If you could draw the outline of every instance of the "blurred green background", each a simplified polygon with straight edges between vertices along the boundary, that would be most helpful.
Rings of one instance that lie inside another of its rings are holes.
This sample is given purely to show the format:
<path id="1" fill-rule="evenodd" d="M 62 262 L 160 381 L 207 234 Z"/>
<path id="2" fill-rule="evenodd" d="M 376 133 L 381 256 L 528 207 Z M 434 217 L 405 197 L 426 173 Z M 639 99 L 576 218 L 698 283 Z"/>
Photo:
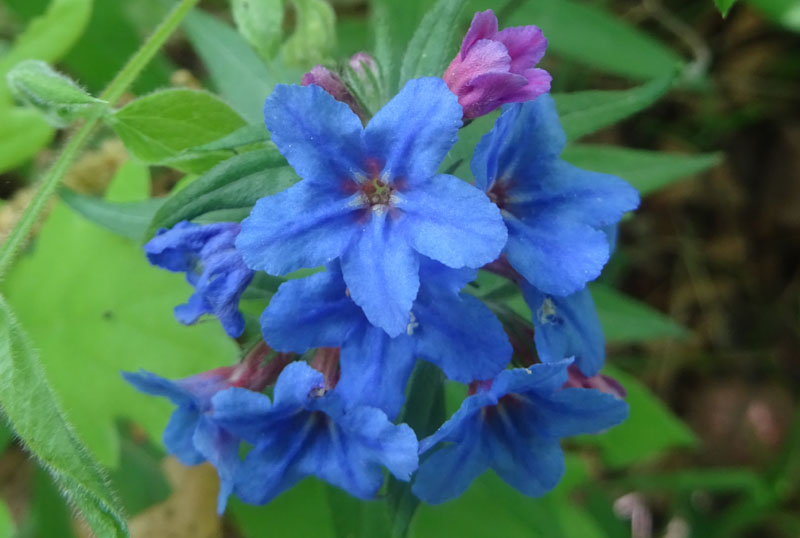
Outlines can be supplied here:
<path id="1" fill-rule="evenodd" d="M 605 372 L 624 383 L 632 409 L 630 421 L 604 435 L 569 442 L 568 475 L 556 491 L 541 499 L 525 499 L 490 475 L 480 479 L 463 498 L 439 507 L 422 507 L 412 523 L 412 537 L 671 538 L 800 537 L 800 238 L 800 2 L 796 0 L 740 0 L 724 20 L 711 0 L 471 0 L 467 15 L 452 23 L 465 30 L 473 11 L 493 7 L 505 25 L 538 24 L 551 43 L 543 66 L 554 75 L 553 92 L 629 89 L 634 112 L 659 97 L 644 95 L 677 70 L 675 85 L 651 107 L 583 138 L 567 152 L 573 163 L 620 174 L 643 191 L 643 206 L 621 226 L 619 249 L 593 291 L 607 332 L 610 356 Z M 150 269 L 136 245 L 84 219 L 61 202 L 54 202 L 46 222 L 37 227 L 35 239 L 0 288 L 30 335 L 57 396 L 82 440 L 102 463 L 129 516 L 133 537 L 214 537 L 375 536 L 376 503 L 362 505 L 310 479 L 264 508 L 233 503 L 223 519 L 215 515 L 216 477 L 209 467 L 187 468 L 164 456 L 159 440 L 170 405 L 135 393 L 121 382 L 118 370 L 143 367 L 173 378 L 234 361 L 237 351 L 214 323 L 186 329 L 172 321 L 171 308 L 189 293 L 181 277 Z M 170 8 L 163 0 L 4 0 L 0 7 L 0 76 L 24 58 L 44 58 L 96 96 Z M 242 115 L 260 110 L 271 67 L 253 71 L 235 52 L 248 44 L 237 36 L 227 1 L 200 2 L 209 17 L 189 19 L 133 85 L 126 101 L 163 87 L 210 88 Z M 45 471 L 32 462 L 7 428 L 0 424 L 0 538 L 89 536 L 86 527 L 65 503 Z M 10 231 L 69 129 L 57 131 L 37 111 L 17 106 L 0 83 L 0 241 Z M 115 132 L 102 128 L 66 176 L 66 184 L 80 193 L 105 195 L 122 203 L 167 194 L 184 175 L 171 167 L 130 157 Z M 373 49 L 369 4 L 363 0 L 334 0 L 336 40 L 328 36 L 325 23 L 304 20 L 292 4 L 282 21 L 284 41 L 276 44 L 300 73 L 315 62 Z M 392 42 L 406 43 L 431 2 L 379 0 L 390 12 Z"/>

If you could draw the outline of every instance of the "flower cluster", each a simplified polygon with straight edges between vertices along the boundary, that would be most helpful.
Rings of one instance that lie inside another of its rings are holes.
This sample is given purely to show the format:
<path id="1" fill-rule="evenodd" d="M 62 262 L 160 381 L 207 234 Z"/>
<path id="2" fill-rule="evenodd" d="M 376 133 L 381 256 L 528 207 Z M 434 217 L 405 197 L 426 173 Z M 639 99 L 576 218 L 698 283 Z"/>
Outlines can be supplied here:
<path id="1" fill-rule="evenodd" d="M 458 54 L 441 77 L 413 79 L 372 116 L 337 74 L 319 65 L 303 77 L 303 85 L 278 85 L 263 105 L 266 124 L 275 145 L 302 180 L 280 193 L 260 199 L 241 223 L 180 224 L 155 236 L 144 248 L 152 264 L 185 274 L 195 293 L 175 311 L 180 322 L 192 323 L 204 314 L 214 314 L 231 337 L 240 337 L 245 324 L 238 301 L 257 271 L 286 279 L 259 318 L 263 342 L 239 364 L 173 382 L 143 371 L 125 377 L 142 391 L 167 397 L 177 406 L 163 437 L 167 448 L 187 464 L 211 461 L 221 477 L 220 511 L 231 493 L 250 503 L 265 503 L 310 474 L 366 500 L 377 495 L 386 468 L 398 480 L 413 481 L 412 492 L 428 503 L 444 502 L 461 494 L 477 476 L 489 468 L 526 495 L 540 495 L 554 488 L 564 471 L 561 438 L 601 431 L 622 421 L 628 415 L 622 387 L 598 373 L 604 361 L 604 339 L 586 283 L 598 277 L 610 254 L 611 238 L 622 215 L 639 205 L 636 190 L 619 178 L 576 168 L 560 159 L 566 140 L 549 89 L 550 75 L 536 67 L 547 45 L 538 27 L 498 29 L 496 17 L 489 11 L 476 14 Z M 470 387 L 461 407 L 431 435 L 422 439 L 400 418 L 418 395 L 406 397 L 407 383 L 418 359 L 433 363 L 448 379 Z M 494 126 L 474 149 L 471 166 L 474 184 L 440 171 L 441 163 L 456 142 L 463 123 L 503 106 Z M 501 276 L 519 289 L 534 315 L 530 320 L 498 318 L 476 283 L 479 270 Z M 381 71 L 373 59 L 360 52 L 349 64 L 356 77 L 374 77 Z M 289 278 L 302 268 L 321 268 L 309 277 Z"/>

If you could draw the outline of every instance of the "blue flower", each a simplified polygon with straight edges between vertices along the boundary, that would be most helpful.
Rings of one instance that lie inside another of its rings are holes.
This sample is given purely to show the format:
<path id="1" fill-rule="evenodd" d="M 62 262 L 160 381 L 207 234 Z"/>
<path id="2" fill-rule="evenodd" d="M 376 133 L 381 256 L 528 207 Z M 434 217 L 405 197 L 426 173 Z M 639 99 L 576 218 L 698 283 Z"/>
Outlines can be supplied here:
<path id="1" fill-rule="evenodd" d="M 240 224 L 232 222 L 222 222 L 203 225 L 182 221 L 169 230 L 161 229 L 144 247 L 148 259 L 152 264 L 174 272 L 185 272 L 187 280 L 195 289 L 188 302 L 175 308 L 175 317 L 183 324 L 193 324 L 204 314 L 216 315 L 229 337 L 239 337 L 244 329 L 244 319 L 238 308 L 240 296 L 252 279 L 254 273 L 246 265 L 234 247 L 234 241 L 240 229 Z"/>
<path id="2" fill-rule="evenodd" d="M 474 270 L 453 270 L 423 257 L 420 269 L 421 284 L 418 297 L 411 309 L 411 318 L 404 333 L 392 338 L 383 330 L 372 325 L 348 294 L 345 282 L 336 264 L 331 264 L 327 271 L 282 284 L 261 317 L 262 333 L 275 349 L 302 352 L 315 347 L 341 347 L 341 375 L 336 389 L 350 402 L 379 407 L 392 418 L 397 415 L 404 401 L 404 388 L 418 356 L 439 366 L 449 378 L 467 383 L 474 380 L 493 377 L 507 365 L 512 351 L 502 326 L 489 309 L 473 296 L 458 291 L 476 275 Z"/>
<path id="3" fill-rule="evenodd" d="M 407 424 L 393 425 L 380 409 L 363 406 L 350 407 L 335 390 L 325 390 L 323 375 L 302 362 L 295 362 L 286 367 L 277 381 L 274 392 L 274 403 L 265 395 L 237 388 L 224 391 L 213 398 L 214 416 L 223 426 L 253 445 L 237 473 L 235 491 L 243 501 L 254 504 L 264 504 L 305 477 L 313 475 L 343 489 L 361 499 L 373 498 L 383 482 L 383 466 L 399 479 L 407 481 L 418 465 L 416 436 Z"/>
<path id="4" fill-rule="evenodd" d="M 545 294 L 523 280 L 520 284 L 524 298 L 531 310 L 534 327 L 534 339 L 538 355 L 542 362 L 555 362 L 567 358 L 574 358 L 576 365 L 583 374 L 589 377 L 596 375 L 602 367 L 605 359 L 605 339 L 590 291 L 586 288 L 565 297 Z"/>
<path id="5" fill-rule="evenodd" d="M 466 398 L 459 409 L 436 433 L 420 442 L 420 453 L 424 454 L 443 444 L 421 462 L 412 490 L 420 499 L 433 505 L 459 496 L 477 476 L 491 468 L 506 482 L 526 495 L 539 496 L 554 488 L 564 473 L 564 458 L 559 439 L 572 435 L 597 432 L 619 423 L 627 417 L 628 405 L 612 396 L 592 389 L 561 388 L 567 380 L 567 369 L 571 361 L 566 360 L 557 363 L 537 364 L 527 369 L 506 370 L 490 382 L 479 384 L 477 392 Z"/>
<path id="6" fill-rule="evenodd" d="M 500 209 L 508 230 L 508 240 L 505 251 L 513 268 L 543 293 L 564 296 L 577 292 L 599 275 L 609 256 L 609 240 L 602 229 L 617 222 L 625 212 L 637 208 L 639 200 L 637 191 L 623 180 L 610 175 L 582 170 L 559 159 L 566 142 L 551 96 L 544 95 L 531 102 L 505 106 L 493 129 L 478 143 L 471 165 L 477 186 L 486 191 Z"/>
<path id="7" fill-rule="evenodd" d="M 340 258 L 343 276 L 352 299 L 363 310 L 370 322 L 395 337 L 407 330 L 410 309 L 420 287 L 418 274 L 421 254 L 454 268 L 478 267 L 496 258 L 506 241 L 507 234 L 498 210 L 481 191 L 451 175 L 437 174 L 439 164 L 455 142 L 461 125 L 462 109 L 441 78 L 413 79 L 363 127 L 355 113 L 314 84 L 306 87 L 279 85 L 265 103 L 265 120 L 273 141 L 303 180 L 283 192 L 259 200 L 243 225 L 236 244 L 250 268 L 281 276 L 303 267 L 316 267 Z"/>
<path id="8" fill-rule="evenodd" d="M 177 406 L 170 419 L 163 436 L 163 441 L 169 453 L 173 454 L 184 464 L 193 466 L 208 460 L 217 469 L 221 482 L 218 500 L 218 512 L 223 513 L 228 497 L 233 489 L 235 472 L 240 462 L 238 455 L 239 439 L 220 427 L 211 414 L 213 396 L 231 386 L 228 374 L 231 368 L 221 368 L 186 378 L 173 381 L 143 370 L 137 373 L 123 372 L 123 377 L 136 388 L 142 392 L 153 395 L 166 397 Z"/>

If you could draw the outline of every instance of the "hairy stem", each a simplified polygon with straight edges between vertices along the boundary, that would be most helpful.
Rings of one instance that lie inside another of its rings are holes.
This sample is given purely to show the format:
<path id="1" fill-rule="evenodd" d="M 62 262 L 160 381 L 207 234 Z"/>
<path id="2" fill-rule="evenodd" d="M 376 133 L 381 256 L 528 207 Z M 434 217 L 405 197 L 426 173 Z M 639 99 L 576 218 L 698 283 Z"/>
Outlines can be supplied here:
<path id="1" fill-rule="evenodd" d="M 58 184 L 81 149 L 88 139 L 99 118 L 93 118 L 88 120 L 68 141 L 58 158 L 45 175 L 32 201 L 26 208 L 20 219 L 0 249 L 0 280 L 5 275 L 14 259 L 15 255 L 55 191 Z M 176 28 L 184 17 L 199 0 L 181 0 L 170 12 L 100 95 L 102 99 L 115 103 L 153 57 Z"/>

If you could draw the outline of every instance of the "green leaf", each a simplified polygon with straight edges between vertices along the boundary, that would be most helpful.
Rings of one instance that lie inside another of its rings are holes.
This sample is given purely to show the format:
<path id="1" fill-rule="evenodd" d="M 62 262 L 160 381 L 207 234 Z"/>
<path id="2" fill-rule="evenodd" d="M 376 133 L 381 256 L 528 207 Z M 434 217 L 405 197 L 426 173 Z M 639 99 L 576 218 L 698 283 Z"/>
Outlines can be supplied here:
<path id="1" fill-rule="evenodd" d="M 418 361 L 411 376 L 406 403 L 398 422 L 409 424 L 420 439 L 432 435 L 445 420 L 444 378 L 442 372 L 434 365 L 426 361 Z M 406 536 L 413 516 L 420 503 L 419 499 L 411 492 L 411 483 L 398 480 L 390 476 L 388 487 L 387 500 L 390 511 L 391 536 L 402 537 Z"/>
<path id="2" fill-rule="evenodd" d="M 594 283 L 589 285 L 605 335 L 607 341 L 614 342 L 642 342 L 661 339 L 675 339 L 684 340 L 690 338 L 690 332 L 685 328 L 664 314 L 633 298 L 625 295 L 604 284 Z"/>
<path id="3" fill-rule="evenodd" d="M 719 164 L 723 157 L 719 154 L 704 154 L 688 155 L 646 151 L 609 146 L 591 145 L 577 145 L 569 145 L 562 154 L 563 159 L 581 168 L 615 175 L 629 181 L 643 196 L 659 190 L 677 181 L 707 170 Z"/>
<path id="4" fill-rule="evenodd" d="M 800 2 L 797 0 L 747 0 L 748 4 L 752 6 L 769 18 L 791 30 L 796 32 L 800 32 Z"/>
<path id="5" fill-rule="evenodd" d="M 376 60 L 381 68 L 388 95 L 384 96 L 386 102 L 398 89 L 399 77 L 398 68 L 402 62 L 402 57 L 421 19 L 430 7 L 430 0 L 408 0 L 401 2 L 394 0 L 373 0 L 370 4 L 370 23 L 374 36 L 375 43 L 374 50 Z"/>
<path id="6" fill-rule="evenodd" d="M 38 60 L 25 60 L 14 67 L 6 76 L 6 80 L 12 93 L 18 99 L 37 108 L 44 113 L 46 118 L 56 127 L 63 127 L 68 125 L 79 118 L 92 116 L 103 113 L 108 110 L 108 102 L 95 98 L 87 93 L 69 78 L 55 71 L 45 62 Z"/>
<path id="7" fill-rule="evenodd" d="M 149 163 L 167 163 L 188 172 L 202 172 L 223 158 L 212 154 L 210 162 L 203 157 L 177 158 L 183 150 L 215 141 L 245 125 L 241 117 L 223 102 L 208 92 L 183 89 L 170 89 L 157 92 L 133 101 L 113 114 L 110 120 L 113 127 L 127 147 L 137 158 Z"/>
<path id="8" fill-rule="evenodd" d="M 401 66 L 399 87 L 403 86 L 408 80 L 421 77 L 434 76 L 438 77 L 442 76 L 449 63 L 455 55 L 457 50 L 457 40 L 460 36 L 460 28 L 454 24 L 464 6 L 464 0 L 438 0 L 424 17 L 409 43 Z"/>
<path id="9" fill-rule="evenodd" d="M 507 26 L 535 24 L 541 28 L 548 40 L 549 51 L 555 52 L 567 58 L 575 60 L 607 72 L 639 80 L 647 80 L 668 75 L 683 63 L 683 59 L 667 46 L 639 30 L 622 21 L 620 17 L 610 13 L 601 6 L 569 0 L 539 0 L 540 1 L 517 2 L 518 6 L 503 23 Z"/>
<path id="10" fill-rule="evenodd" d="M 265 506 L 246 505 L 236 498 L 230 499 L 227 512 L 232 515 L 237 524 L 237 528 L 245 538 L 263 538 L 311 536 L 315 538 L 337 538 L 333 531 L 332 518 L 326 496 L 326 485 L 321 481 L 311 478 L 306 478 L 297 485 L 279 496 Z"/>
<path id="11" fill-rule="evenodd" d="M 4 501 L 0 499 L 0 538 L 13 538 L 16 531 L 14 523 L 9 510 Z"/>
<path id="12" fill-rule="evenodd" d="M 275 150 L 266 149 L 241 154 L 224 161 L 183 189 L 172 195 L 157 212 L 150 225 L 147 236 L 151 236 L 160 228 L 170 228 L 182 220 L 193 220 L 213 212 L 226 211 L 221 217 L 213 220 L 240 220 L 245 217 L 258 199 L 281 191 L 297 182 L 299 178 L 279 153 Z"/>
<path id="13" fill-rule="evenodd" d="M 644 85 L 626 90 L 612 91 L 599 91 L 595 90 L 553 95 L 557 109 L 564 129 L 569 140 L 574 140 L 620 121 L 650 106 L 670 88 L 675 77 L 670 76 L 654 80 Z"/>
<path id="14" fill-rule="evenodd" d="M 292 73 L 274 63 L 268 67 L 238 33 L 226 24 L 207 14 L 195 10 L 184 19 L 183 26 L 192 44 L 208 69 L 213 83 L 228 103 L 249 123 L 263 125 L 263 106 L 265 98 L 271 93 L 274 85 L 280 82 L 298 82 L 300 73 Z"/>
<path id="15" fill-rule="evenodd" d="M 106 480 L 99 466 L 67 422 L 63 411 L 47 379 L 47 374 L 42 366 L 27 335 L 23 331 L 7 303 L 0 297 L 0 403 L 18 436 L 49 471 L 56 483 L 81 512 L 98 536 L 121 537 L 128 536 L 127 525 L 116 500 L 106 485 Z"/>
<path id="16" fill-rule="evenodd" d="M 119 459 L 119 441 L 115 421 L 119 418 L 129 418 L 142 426 L 152 439 L 158 442 L 173 406 L 162 399 L 140 394 L 121 379 L 120 371 L 144 368 L 170 378 L 182 377 L 234 362 L 239 349 L 225 334 L 218 322 L 212 319 L 191 327 L 182 326 L 173 317 L 173 308 L 187 300 L 192 291 L 182 274 L 170 273 L 149 265 L 140 247 L 97 226 L 59 204 L 54 209 L 38 236 L 30 255 L 21 257 L 3 284 L 8 299 L 36 343 L 45 370 L 59 396 L 69 410 L 76 430 L 102 463 L 114 467 Z"/>
<path id="17" fill-rule="evenodd" d="M 110 477 L 128 514 L 134 516 L 149 507 L 167 499 L 171 490 L 170 486 L 162 470 L 163 453 L 148 443 L 132 439 L 131 433 L 121 426 L 121 449 L 120 464 L 117 469 L 112 472 Z"/>
<path id="18" fill-rule="evenodd" d="M 87 25 L 92 7 L 92 0 L 53 0 L 45 13 L 31 21 L 22 34 L 17 36 L 12 47 L 0 58 L 0 75 L 4 78 L 13 66 L 26 59 L 37 59 L 52 63 L 62 57 L 73 45 L 78 39 Z M 4 84 L 0 84 L 0 103 L 8 98 L 8 89 Z"/>
<path id="19" fill-rule="evenodd" d="M 38 111 L 32 109 L 19 107 L 9 107 L 1 110 L 2 118 L 0 122 L 0 173 L 10 170 L 30 159 L 41 149 L 49 143 L 56 132 Z"/>
<path id="20" fill-rule="evenodd" d="M 316 64 L 328 60 L 336 47 L 335 14 L 331 5 L 326 0 L 292 0 L 296 13 L 296 22 L 294 31 L 283 45 L 281 53 L 287 64 L 299 67 L 305 70 Z"/>
<path id="21" fill-rule="evenodd" d="M 231 0 L 231 7 L 234 20 L 240 33 L 263 58 L 268 60 L 273 58 L 278 52 L 282 38 L 282 27 L 284 15 L 284 0 Z"/>
<path id="22" fill-rule="evenodd" d="M 612 376 L 624 386 L 627 392 L 626 400 L 630 407 L 630 415 L 626 421 L 599 435 L 593 436 L 581 436 L 580 441 L 599 447 L 602 453 L 603 459 L 607 465 L 617 468 L 647 461 L 664 454 L 671 449 L 682 447 L 694 447 L 699 442 L 693 432 L 678 418 L 645 386 L 633 377 L 607 365 L 602 373 Z"/>
<path id="23" fill-rule="evenodd" d="M 4 422 L 0 419 L 0 455 L 10 446 L 14 439 L 14 434 Z"/>
<path id="24" fill-rule="evenodd" d="M 735 4 L 736 0 L 714 0 L 715 4 L 724 18 L 727 16 L 731 7 Z"/>
<path id="25" fill-rule="evenodd" d="M 195 153 L 226 150 L 231 151 L 236 151 L 246 147 L 268 141 L 270 138 L 270 134 L 263 125 L 246 125 L 215 141 L 199 146 L 191 148 L 186 151 L 197 152 Z"/>
<path id="26" fill-rule="evenodd" d="M 60 197 L 70 208 L 89 220 L 123 237 L 137 241 L 144 241 L 149 225 L 157 211 L 164 203 L 165 199 L 152 199 L 136 202 L 110 202 L 101 198 L 80 194 L 62 185 L 59 191 Z"/>

